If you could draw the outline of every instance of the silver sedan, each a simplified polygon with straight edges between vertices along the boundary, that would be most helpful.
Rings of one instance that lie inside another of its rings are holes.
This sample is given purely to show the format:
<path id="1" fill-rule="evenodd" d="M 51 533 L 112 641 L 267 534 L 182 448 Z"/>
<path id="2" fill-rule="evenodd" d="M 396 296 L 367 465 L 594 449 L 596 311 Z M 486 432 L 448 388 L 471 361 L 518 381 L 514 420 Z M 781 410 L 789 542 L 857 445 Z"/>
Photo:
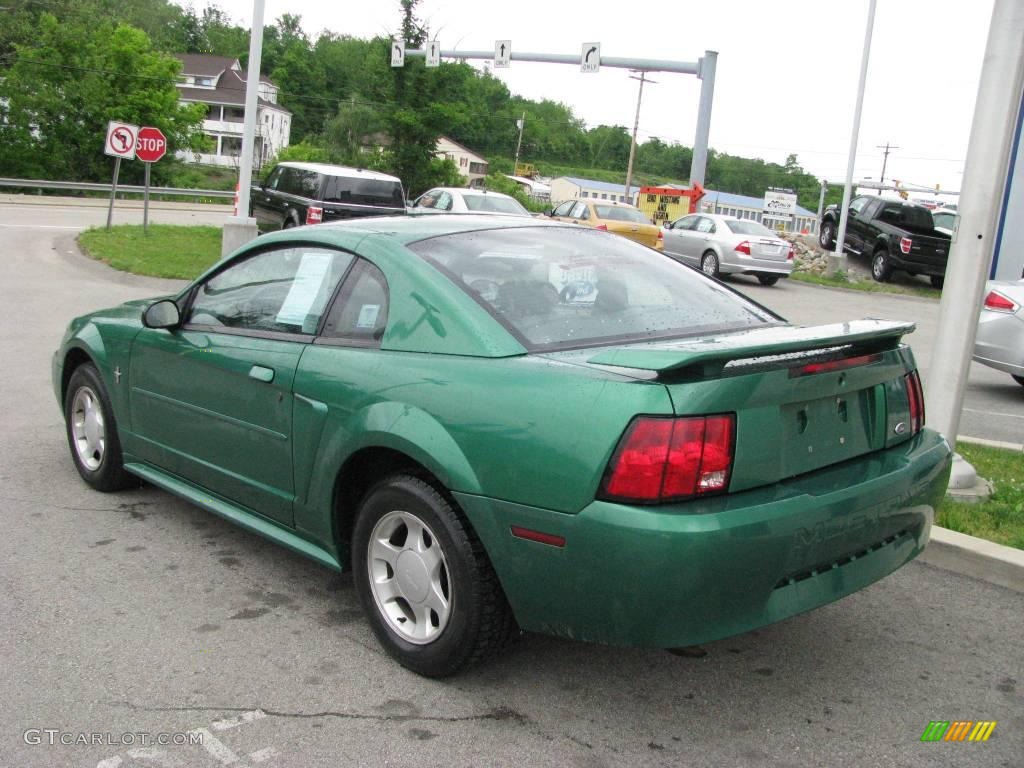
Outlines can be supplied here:
<path id="1" fill-rule="evenodd" d="M 979 321 L 973 355 L 975 361 L 1010 374 L 1018 383 L 1024 386 L 1024 278 L 1015 282 L 1007 281 L 990 281 L 987 285 L 987 291 Z"/>
<path id="2" fill-rule="evenodd" d="M 681 218 L 667 226 L 664 232 L 664 252 L 682 261 L 698 267 L 713 278 L 725 274 L 754 274 L 763 285 L 773 285 L 781 278 L 789 276 L 792 271 L 794 252 L 790 243 L 778 237 L 765 226 L 755 221 L 714 214 L 693 214 Z"/>

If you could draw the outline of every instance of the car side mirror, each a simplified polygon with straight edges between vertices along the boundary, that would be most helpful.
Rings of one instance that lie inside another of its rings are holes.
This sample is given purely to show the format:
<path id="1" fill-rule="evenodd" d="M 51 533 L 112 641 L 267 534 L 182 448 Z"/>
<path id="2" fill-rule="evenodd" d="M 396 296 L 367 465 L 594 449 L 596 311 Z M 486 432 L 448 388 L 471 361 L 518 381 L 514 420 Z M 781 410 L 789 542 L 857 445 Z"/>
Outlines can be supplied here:
<path id="1" fill-rule="evenodd" d="M 177 327 L 180 323 L 180 313 L 175 301 L 165 299 L 150 305 L 143 313 L 143 323 L 145 327 L 157 329 L 169 329 Z"/>

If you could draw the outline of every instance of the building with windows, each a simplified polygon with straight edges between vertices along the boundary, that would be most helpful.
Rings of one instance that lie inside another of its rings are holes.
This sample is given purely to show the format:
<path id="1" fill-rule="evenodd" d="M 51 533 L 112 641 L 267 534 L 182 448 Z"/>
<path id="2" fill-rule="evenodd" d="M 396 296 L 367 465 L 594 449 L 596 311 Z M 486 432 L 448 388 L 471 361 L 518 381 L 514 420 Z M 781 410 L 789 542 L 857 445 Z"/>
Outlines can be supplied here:
<path id="1" fill-rule="evenodd" d="M 240 161 L 244 116 L 245 91 L 247 74 L 237 59 L 203 54 L 175 54 L 183 64 L 178 86 L 181 101 L 185 103 L 199 103 L 207 106 L 207 114 L 201 129 L 214 142 L 209 152 L 199 153 L 180 151 L 176 155 L 184 160 L 213 165 L 238 167 Z M 258 94 L 257 121 L 253 165 L 257 169 L 274 158 L 281 149 L 288 146 L 290 137 L 291 113 L 278 104 L 278 87 L 265 76 L 261 76 Z"/>
<path id="2" fill-rule="evenodd" d="M 717 191 L 708 189 L 698 205 L 698 212 L 727 215 L 742 219 L 749 219 L 757 221 L 773 229 L 781 229 L 791 232 L 807 232 L 812 234 L 817 232 L 818 215 L 798 205 L 792 221 L 784 224 L 770 220 L 762 221 L 763 207 L 764 202 L 763 198 Z"/>
<path id="3" fill-rule="evenodd" d="M 487 160 L 464 146 L 445 136 L 440 136 L 437 141 L 435 155 L 440 158 L 452 160 L 458 168 L 459 172 L 466 180 L 466 185 L 470 187 L 476 187 L 481 185 L 488 172 L 488 164 Z"/>
<path id="4" fill-rule="evenodd" d="M 638 187 L 631 187 L 628 195 L 623 184 L 617 184 L 574 177 L 563 176 L 552 179 L 550 186 L 550 197 L 553 206 L 565 200 L 580 198 L 610 200 L 633 204 Z"/>

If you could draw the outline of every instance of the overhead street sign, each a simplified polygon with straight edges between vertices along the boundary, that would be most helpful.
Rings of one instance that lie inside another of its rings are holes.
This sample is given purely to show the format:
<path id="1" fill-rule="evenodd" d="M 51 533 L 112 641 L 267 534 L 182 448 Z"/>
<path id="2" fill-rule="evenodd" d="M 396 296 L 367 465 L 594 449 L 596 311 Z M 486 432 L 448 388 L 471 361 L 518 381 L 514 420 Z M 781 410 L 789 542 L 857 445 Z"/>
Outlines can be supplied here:
<path id="1" fill-rule="evenodd" d="M 151 163 L 159 161 L 166 154 L 167 144 L 166 138 L 160 129 L 155 127 L 145 126 L 139 130 L 136 145 L 136 158 L 144 162 Z"/>
<path id="2" fill-rule="evenodd" d="M 440 63 L 440 46 L 438 41 L 432 40 L 427 43 L 425 61 L 426 67 L 438 67 Z"/>
<path id="3" fill-rule="evenodd" d="M 494 68 L 506 68 L 510 67 L 511 46 L 511 40 L 497 40 L 495 43 L 495 50 L 493 64 Z"/>
<path id="4" fill-rule="evenodd" d="M 405 40 L 393 39 L 391 42 L 391 67 L 404 67 L 405 51 Z"/>
<path id="5" fill-rule="evenodd" d="M 104 151 L 108 155 L 123 159 L 134 159 L 139 126 L 113 121 L 109 121 Z"/>
<path id="6" fill-rule="evenodd" d="M 592 42 L 590 43 L 583 43 L 581 47 L 581 72 L 588 73 L 594 73 L 599 71 L 600 65 L 600 42 Z"/>

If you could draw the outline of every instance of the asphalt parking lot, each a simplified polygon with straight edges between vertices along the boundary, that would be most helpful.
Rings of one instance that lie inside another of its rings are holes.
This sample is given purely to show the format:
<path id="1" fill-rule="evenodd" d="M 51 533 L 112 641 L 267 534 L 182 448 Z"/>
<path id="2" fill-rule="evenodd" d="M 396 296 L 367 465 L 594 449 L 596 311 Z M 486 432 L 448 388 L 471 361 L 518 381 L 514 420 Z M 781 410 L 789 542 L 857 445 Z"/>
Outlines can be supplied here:
<path id="1" fill-rule="evenodd" d="M 598 647 L 527 634 L 497 663 L 440 683 L 407 673 L 383 655 L 362 618 L 351 581 L 151 487 L 108 496 L 87 489 L 68 459 L 61 416 L 49 383 L 49 358 L 71 316 L 121 301 L 169 291 L 176 283 L 122 275 L 81 257 L 72 246 L 75 230 L 105 218 L 104 208 L 27 207 L 0 201 L 0 296 L 9 316 L 0 328 L 0 379 L 6 408 L 0 437 L 0 498 L 6 519 L 0 546 L 0 724 L 0 766 L 269 766 L 371 765 L 530 766 L 1022 766 L 1024 759 L 1024 595 L 917 563 L 838 603 L 761 630 L 684 652 Z M 923 300 L 830 292 L 793 283 L 767 289 L 741 278 L 733 284 L 800 323 L 869 315 L 918 320 L 920 332 L 910 339 L 926 373 L 936 305 Z M 1024 400 L 1010 378 L 974 366 L 966 415 L 960 433 L 1007 440 L 1024 433 Z M 999 723 L 986 743 L 919 742 L 931 720 L 994 720 Z M 159 223 L 216 223 L 223 213 L 185 208 L 152 212 Z M 148 744 L 161 733 L 203 738 L 203 744 Z M 102 743 L 64 745 L 80 734 L 98 734 Z M 119 220 L 139 220 L 141 213 L 123 211 Z"/>

